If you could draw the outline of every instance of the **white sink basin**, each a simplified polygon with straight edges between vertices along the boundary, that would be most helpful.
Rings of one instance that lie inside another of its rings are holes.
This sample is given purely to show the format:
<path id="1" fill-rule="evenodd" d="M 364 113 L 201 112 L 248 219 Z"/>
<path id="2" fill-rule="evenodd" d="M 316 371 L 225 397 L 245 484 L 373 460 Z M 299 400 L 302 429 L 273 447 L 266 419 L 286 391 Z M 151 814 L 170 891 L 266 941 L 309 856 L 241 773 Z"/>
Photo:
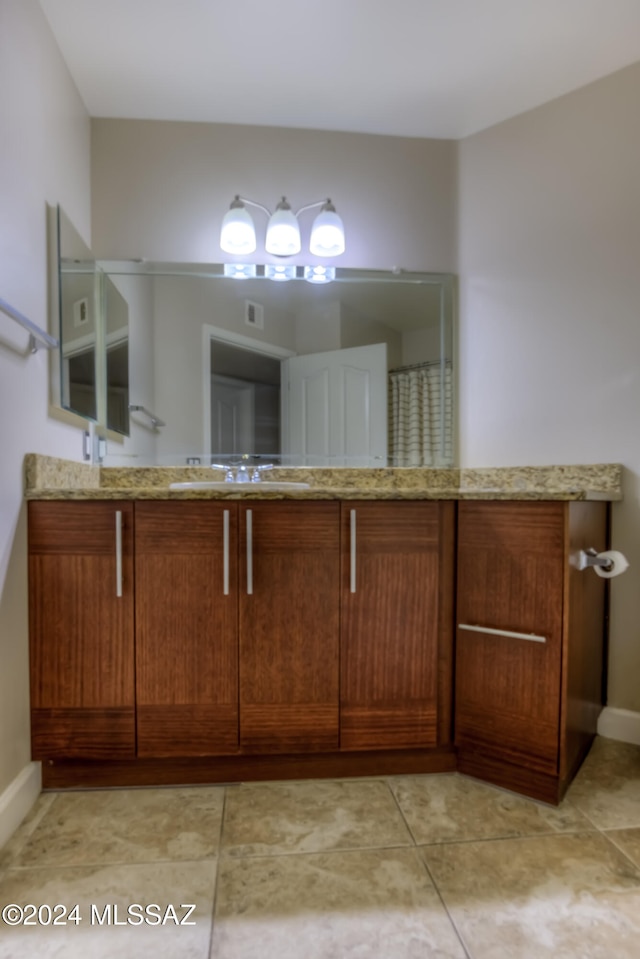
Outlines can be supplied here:
<path id="1" fill-rule="evenodd" d="M 310 484 L 302 482 L 289 482 L 265 481 L 255 482 L 201 481 L 199 482 L 179 482 L 170 484 L 170 490 L 214 490 L 245 491 L 249 494 L 263 490 L 268 491 L 280 491 L 310 489 Z"/>

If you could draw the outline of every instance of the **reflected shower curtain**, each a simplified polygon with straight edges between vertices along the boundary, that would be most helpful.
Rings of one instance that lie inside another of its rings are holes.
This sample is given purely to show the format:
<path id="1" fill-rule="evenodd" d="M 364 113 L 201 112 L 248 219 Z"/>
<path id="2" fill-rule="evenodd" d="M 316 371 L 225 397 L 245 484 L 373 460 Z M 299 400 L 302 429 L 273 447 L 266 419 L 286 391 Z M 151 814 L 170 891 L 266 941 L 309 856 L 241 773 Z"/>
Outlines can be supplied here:
<path id="1" fill-rule="evenodd" d="M 452 375 L 451 364 L 448 360 L 443 367 L 438 363 L 426 364 L 411 368 L 405 368 L 389 372 L 389 403 L 391 463 L 395 466 L 413 467 L 432 466 L 450 466 L 453 460 L 452 399 Z"/>

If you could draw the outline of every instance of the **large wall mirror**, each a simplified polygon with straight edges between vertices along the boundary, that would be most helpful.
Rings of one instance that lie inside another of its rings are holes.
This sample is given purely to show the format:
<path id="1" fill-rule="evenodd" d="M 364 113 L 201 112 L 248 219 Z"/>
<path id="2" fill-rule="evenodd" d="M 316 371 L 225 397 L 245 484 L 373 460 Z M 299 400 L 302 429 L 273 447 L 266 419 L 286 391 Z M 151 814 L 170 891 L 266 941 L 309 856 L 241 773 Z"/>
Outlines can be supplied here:
<path id="1" fill-rule="evenodd" d="M 131 434 L 123 443 L 108 443 L 108 465 L 183 465 L 189 462 L 214 463 L 247 454 L 285 465 L 422 466 L 447 467 L 455 464 L 454 279 L 451 275 L 338 269 L 332 283 L 308 283 L 300 266 L 290 281 L 275 281 L 262 275 L 241 279 L 225 276 L 223 265 L 118 261 L 71 263 L 61 258 L 61 280 L 68 288 L 68 302 L 62 313 L 63 354 L 71 354 L 74 327 L 65 337 L 65 327 L 92 282 L 97 311 L 104 311 L 103 387 L 98 380 L 94 407 L 99 421 L 109 411 L 109 429 Z"/>

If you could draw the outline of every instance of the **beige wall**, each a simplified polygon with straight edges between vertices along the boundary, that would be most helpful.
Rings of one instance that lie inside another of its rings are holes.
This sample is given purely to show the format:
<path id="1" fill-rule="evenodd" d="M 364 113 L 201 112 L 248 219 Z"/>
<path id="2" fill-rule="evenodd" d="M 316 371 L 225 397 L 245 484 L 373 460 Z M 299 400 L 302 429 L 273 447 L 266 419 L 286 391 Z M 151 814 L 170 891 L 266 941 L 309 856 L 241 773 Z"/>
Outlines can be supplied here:
<path id="1" fill-rule="evenodd" d="M 221 220 L 236 192 L 273 208 L 283 193 L 295 208 L 330 195 L 344 220 L 348 251 L 334 260 L 336 265 L 388 269 L 397 266 L 410 270 L 453 271 L 455 265 L 454 204 L 456 148 L 454 142 L 313 131 L 208 124 L 96 119 L 92 121 L 93 248 L 97 256 L 220 263 L 219 233 Z M 258 236 L 258 253 L 262 251 L 266 216 L 253 210 Z M 301 216 L 303 247 L 315 214 L 311 211 Z"/>
<path id="2" fill-rule="evenodd" d="M 153 279 L 149 277 L 118 275 L 110 278 L 125 302 L 128 311 L 129 339 L 129 368 L 136 371 L 130 379 L 129 404 L 142 405 L 160 417 L 155 405 L 154 337 L 154 300 Z M 149 419 L 140 413 L 132 413 L 129 422 L 130 435 L 113 439 L 111 433 L 108 443 L 112 465 L 136 465 L 155 461 L 158 434 L 151 428 Z"/>
<path id="3" fill-rule="evenodd" d="M 66 69 L 36 0 L 0 0 L 0 296 L 41 326 L 47 327 L 46 204 L 61 203 L 85 238 L 89 239 L 90 221 L 89 119 Z M 27 591 L 26 566 L 26 514 L 22 499 L 22 465 L 25 452 L 35 451 L 77 459 L 81 452 L 80 432 L 48 419 L 48 354 L 24 355 L 28 336 L 1 313 L 0 317 L 0 795 L 30 761 L 29 726 Z"/>
<path id="4" fill-rule="evenodd" d="M 640 63 L 535 110 L 462 141 L 459 158 L 460 309 L 459 356 L 461 465 L 468 466 L 596 462 L 625 463 L 625 500 L 613 509 L 613 545 L 626 553 L 632 565 L 628 573 L 611 583 L 609 705 L 640 711 L 640 428 L 637 421 L 640 409 L 640 141 Z"/>
<path id="5" fill-rule="evenodd" d="M 385 343 L 387 347 L 387 363 L 389 369 L 399 365 L 402 361 L 402 334 L 379 320 L 370 318 L 347 304 L 341 304 L 341 338 L 340 347 L 344 349 L 380 343 Z"/>

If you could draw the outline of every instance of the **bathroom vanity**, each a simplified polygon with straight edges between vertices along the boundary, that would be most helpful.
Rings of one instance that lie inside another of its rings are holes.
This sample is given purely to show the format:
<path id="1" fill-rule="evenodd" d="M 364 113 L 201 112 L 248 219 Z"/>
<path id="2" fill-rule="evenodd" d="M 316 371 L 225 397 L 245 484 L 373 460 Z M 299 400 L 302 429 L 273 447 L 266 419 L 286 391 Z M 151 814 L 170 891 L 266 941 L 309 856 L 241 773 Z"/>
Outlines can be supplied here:
<path id="1" fill-rule="evenodd" d="M 205 469 L 100 469 L 27 457 L 33 758 L 42 760 L 45 787 L 154 784 L 450 771 L 456 769 L 549 802 L 558 802 L 589 747 L 601 707 L 606 624 L 606 580 L 575 565 L 580 549 L 607 549 L 609 502 L 620 498 L 620 468 L 610 466 L 507 470 L 277 470 L 279 480 L 307 480 L 309 489 L 170 489 L 171 482 L 209 478 Z"/>

